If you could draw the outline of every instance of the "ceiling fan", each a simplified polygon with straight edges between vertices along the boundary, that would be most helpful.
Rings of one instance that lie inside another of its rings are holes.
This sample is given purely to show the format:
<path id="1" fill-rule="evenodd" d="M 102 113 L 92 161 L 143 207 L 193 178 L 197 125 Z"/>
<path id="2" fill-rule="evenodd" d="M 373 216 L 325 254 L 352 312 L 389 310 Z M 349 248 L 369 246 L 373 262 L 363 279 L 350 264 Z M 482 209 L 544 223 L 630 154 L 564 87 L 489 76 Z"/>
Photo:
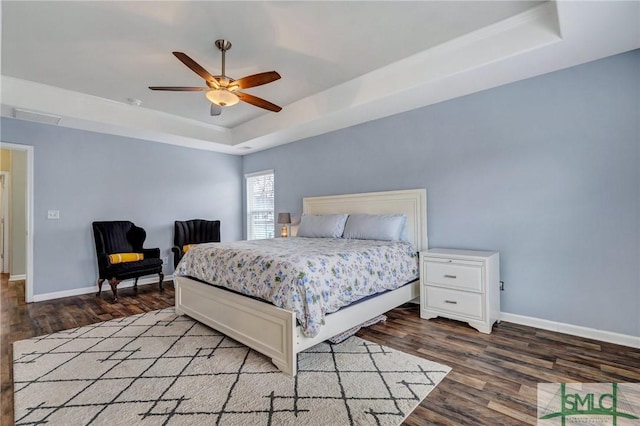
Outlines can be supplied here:
<path id="1" fill-rule="evenodd" d="M 189 68 L 205 80 L 207 87 L 182 87 L 160 86 L 149 86 L 150 90 L 175 91 L 206 91 L 206 97 L 211 103 L 211 116 L 221 115 L 222 107 L 234 105 L 241 101 L 275 112 L 280 112 L 281 107 L 263 99 L 240 91 L 240 90 L 262 85 L 278 80 L 282 77 L 275 71 L 265 72 L 248 76 L 235 80 L 225 75 L 225 52 L 231 49 L 232 45 L 228 40 L 220 39 L 215 42 L 216 47 L 222 52 L 222 67 L 220 75 L 214 76 L 183 52 L 172 52 L 176 57 Z"/>

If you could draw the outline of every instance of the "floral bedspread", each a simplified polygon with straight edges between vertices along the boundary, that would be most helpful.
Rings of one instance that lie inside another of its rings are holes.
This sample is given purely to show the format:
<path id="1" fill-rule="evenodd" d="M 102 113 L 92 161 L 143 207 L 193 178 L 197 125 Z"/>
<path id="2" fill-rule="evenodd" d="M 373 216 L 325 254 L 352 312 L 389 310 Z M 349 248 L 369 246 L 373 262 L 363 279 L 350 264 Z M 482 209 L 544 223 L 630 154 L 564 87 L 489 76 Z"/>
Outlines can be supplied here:
<path id="1" fill-rule="evenodd" d="M 188 276 L 270 302 L 276 306 L 294 311 L 304 334 L 313 338 L 318 333 L 326 315 L 367 296 L 399 287 L 418 278 L 418 256 L 410 243 L 371 240 L 291 237 L 273 239 L 201 244 L 190 249 L 178 265 L 174 274 L 180 276 Z"/>

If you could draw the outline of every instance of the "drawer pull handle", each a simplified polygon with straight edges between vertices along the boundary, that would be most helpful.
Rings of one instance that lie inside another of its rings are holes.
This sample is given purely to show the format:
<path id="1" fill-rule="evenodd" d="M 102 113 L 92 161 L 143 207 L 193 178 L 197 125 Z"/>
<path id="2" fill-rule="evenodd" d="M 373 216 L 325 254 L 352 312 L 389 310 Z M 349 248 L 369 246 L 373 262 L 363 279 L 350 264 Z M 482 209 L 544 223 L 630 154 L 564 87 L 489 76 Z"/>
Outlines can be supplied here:
<path id="1" fill-rule="evenodd" d="M 444 277 L 447 278 L 455 279 L 458 277 L 455 275 L 451 275 L 445 274 Z"/>
<path id="2" fill-rule="evenodd" d="M 445 300 L 445 303 L 450 304 L 457 304 L 457 301 L 447 300 Z"/>

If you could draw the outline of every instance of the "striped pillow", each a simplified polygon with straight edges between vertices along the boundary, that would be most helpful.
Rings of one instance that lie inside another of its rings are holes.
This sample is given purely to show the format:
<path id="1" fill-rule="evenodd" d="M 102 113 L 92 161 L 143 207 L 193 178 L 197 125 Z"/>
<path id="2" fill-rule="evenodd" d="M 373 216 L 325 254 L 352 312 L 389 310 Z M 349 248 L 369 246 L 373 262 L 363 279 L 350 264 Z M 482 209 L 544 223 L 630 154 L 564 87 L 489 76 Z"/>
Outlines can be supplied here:
<path id="1" fill-rule="evenodd" d="M 112 265 L 113 264 L 139 261 L 144 259 L 144 255 L 141 253 L 118 253 L 109 255 L 109 259 Z"/>

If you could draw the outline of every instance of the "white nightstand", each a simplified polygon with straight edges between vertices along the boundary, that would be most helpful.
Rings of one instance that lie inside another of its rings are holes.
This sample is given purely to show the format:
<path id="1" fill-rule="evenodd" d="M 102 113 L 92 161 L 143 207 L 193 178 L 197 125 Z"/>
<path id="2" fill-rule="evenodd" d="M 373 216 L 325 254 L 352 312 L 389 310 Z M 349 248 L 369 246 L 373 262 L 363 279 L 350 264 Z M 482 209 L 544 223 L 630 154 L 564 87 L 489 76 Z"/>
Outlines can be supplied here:
<path id="1" fill-rule="evenodd" d="M 447 249 L 430 249 L 420 252 L 420 308 L 421 318 L 429 319 L 439 316 L 467 322 L 478 331 L 489 334 L 494 323 L 499 320 L 500 312 L 500 285 L 499 252 L 478 251 Z"/>

